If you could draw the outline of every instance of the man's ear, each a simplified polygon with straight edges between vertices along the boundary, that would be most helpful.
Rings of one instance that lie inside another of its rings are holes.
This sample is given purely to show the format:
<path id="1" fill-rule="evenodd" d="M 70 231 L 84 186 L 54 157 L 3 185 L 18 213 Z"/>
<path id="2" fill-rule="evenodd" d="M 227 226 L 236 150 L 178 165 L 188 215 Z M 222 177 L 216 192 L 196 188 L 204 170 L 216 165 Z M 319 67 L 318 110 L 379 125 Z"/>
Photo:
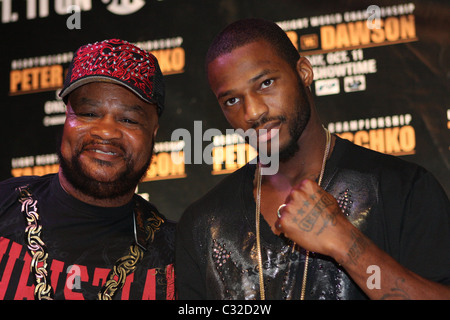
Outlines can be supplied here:
<path id="1" fill-rule="evenodd" d="M 159 124 L 160 123 L 156 124 L 154 129 L 153 136 L 153 141 L 155 139 L 159 128 Z"/>
<path id="2" fill-rule="evenodd" d="M 305 87 L 309 87 L 312 84 L 314 76 L 312 66 L 308 59 L 304 57 L 300 57 L 300 58 L 297 62 L 297 71 L 305 86 Z"/>

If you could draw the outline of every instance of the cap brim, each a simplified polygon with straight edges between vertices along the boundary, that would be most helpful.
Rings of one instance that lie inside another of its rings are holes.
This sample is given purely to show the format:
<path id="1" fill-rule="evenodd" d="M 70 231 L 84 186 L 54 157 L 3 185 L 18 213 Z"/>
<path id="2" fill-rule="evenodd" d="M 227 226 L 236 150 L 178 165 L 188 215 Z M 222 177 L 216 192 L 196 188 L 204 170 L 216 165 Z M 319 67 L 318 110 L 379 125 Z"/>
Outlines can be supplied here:
<path id="1" fill-rule="evenodd" d="M 117 79 L 107 76 L 92 75 L 75 81 L 61 91 L 59 95 L 63 99 L 65 103 L 67 103 L 68 95 L 78 88 L 86 84 L 96 82 L 108 82 L 120 85 L 127 88 L 144 101 L 148 103 L 157 105 L 159 109 L 160 108 L 155 101 L 152 101 L 146 98 L 132 87 L 128 84 Z"/>

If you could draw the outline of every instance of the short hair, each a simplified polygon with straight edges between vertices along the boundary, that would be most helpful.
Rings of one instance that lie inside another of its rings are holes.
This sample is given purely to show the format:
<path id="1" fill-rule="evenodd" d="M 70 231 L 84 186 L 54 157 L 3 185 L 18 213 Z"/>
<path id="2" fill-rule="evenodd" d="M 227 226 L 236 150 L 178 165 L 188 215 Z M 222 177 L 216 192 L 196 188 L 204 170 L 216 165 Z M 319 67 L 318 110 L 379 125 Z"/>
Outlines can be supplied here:
<path id="1" fill-rule="evenodd" d="M 231 52 L 232 50 L 259 40 L 265 40 L 279 53 L 281 57 L 291 65 L 295 70 L 296 64 L 300 57 L 298 50 L 294 46 L 284 30 L 279 27 L 275 22 L 257 18 L 249 18 L 247 19 L 239 20 L 225 27 L 213 40 L 206 54 L 206 70 L 211 62 L 220 56 Z"/>

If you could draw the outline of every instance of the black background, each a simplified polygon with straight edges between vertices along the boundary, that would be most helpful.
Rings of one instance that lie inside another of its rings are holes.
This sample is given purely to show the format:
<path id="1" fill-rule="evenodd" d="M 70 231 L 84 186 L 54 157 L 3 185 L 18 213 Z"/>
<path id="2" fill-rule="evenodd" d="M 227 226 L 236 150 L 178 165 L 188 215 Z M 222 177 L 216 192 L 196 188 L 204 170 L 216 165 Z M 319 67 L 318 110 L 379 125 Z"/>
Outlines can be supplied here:
<path id="1" fill-rule="evenodd" d="M 1 23 L 0 95 L 1 101 L 0 180 L 11 177 L 11 162 L 12 158 L 55 153 L 56 139 L 63 126 L 44 127 L 44 102 L 57 99 L 55 90 L 17 95 L 9 95 L 11 64 L 13 60 L 73 52 L 81 45 L 109 38 L 120 38 L 133 42 L 180 37 L 184 40 L 181 45 L 185 52 L 185 65 L 183 73 L 166 75 L 166 108 L 161 119 L 157 142 L 170 141 L 172 132 L 179 127 L 193 131 L 194 121 L 201 120 L 203 129 L 216 128 L 224 133 L 228 126 L 207 84 L 204 72 L 204 56 L 211 39 L 227 24 L 241 18 L 258 17 L 280 21 L 365 9 L 373 3 L 381 7 L 413 3 L 415 8 L 413 13 L 418 41 L 367 48 L 363 49 L 364 59 L 377 59 L 377 73 L 366 75 L 366 90 L 356 92 L 316 97 L 317 109 L 325 126 L 332 122 L 407 114 L 411 114 L 415 133 L 416 145 L 414 154 L 402 156 L 406 160 L 423 165 L 435 175 L 449 194 L 449 108 L 449 55 L 450 5 L 448 1 L 355 1 L 241 0 L 214 1 L 188 0 L 147 0 L 141 10 L 128 15 L 115 15 L 106 8 L 111 1 L 92 1 L 92 10 L 80 12 L 81 29 L 67 29 L 66 22 L 70 14 L 59 15 L 54 9 L 55 0 L 50 0 L 49 16 L 26 19 L 26 1 L 13 0 L 11 10 L 19 15 L 17 21 Z M 186 206 L 199 197 L 225 176 L 211 174 L 211 166 L 204 164 L 186 164 L 186 178 L 144 182 L 139 187 L 139 192 L 148 193 L 151 201 L 169 218 L 177 220 Z M 318 33 L 319 27 L 296 30 L 299 36 L 310 33 Z"/>

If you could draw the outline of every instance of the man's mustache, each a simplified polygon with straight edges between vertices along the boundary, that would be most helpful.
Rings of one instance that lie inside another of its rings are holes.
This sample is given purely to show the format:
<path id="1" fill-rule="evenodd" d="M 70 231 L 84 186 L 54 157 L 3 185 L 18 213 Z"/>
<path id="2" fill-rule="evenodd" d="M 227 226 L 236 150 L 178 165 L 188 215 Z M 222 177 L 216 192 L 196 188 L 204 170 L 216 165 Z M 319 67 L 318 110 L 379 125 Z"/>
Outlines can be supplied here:
<path id="1" fill-rule="evenodd" d="M 114 141 L 102 140 L 93 140 L 82 144 L 76 154 L 79 155 L 89 147 L 92 146 L 111 146 L 119 149 L 125 156 L 127 153 L 123 145 Z"/>
<path id="2" fill-rule="evenodd" d="M 286 117 L 281 115 L 277 116 L 271 117 L 264 117 L 260 119 L 255 122 L 254 123 L 251 128 L 256 130 L 257 128 L 262 126 L 266 123 L 272 121 L 279 121 L 282 123 L 286 122 Z"/>

